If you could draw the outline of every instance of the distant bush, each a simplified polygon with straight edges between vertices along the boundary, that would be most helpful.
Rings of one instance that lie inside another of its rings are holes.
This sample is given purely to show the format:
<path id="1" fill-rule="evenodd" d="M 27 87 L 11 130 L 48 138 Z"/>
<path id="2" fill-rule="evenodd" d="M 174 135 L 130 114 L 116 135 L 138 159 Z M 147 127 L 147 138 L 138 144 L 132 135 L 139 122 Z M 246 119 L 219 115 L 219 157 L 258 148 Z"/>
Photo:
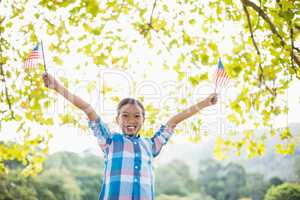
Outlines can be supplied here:
<path id="1" fill-rule="evenodd" d="M 162 194 L 164 195 L 160 195 L 155 199 L 160 200 L 215 200 L 212 197 L 205 194 L 197 193 L 192 193 L 194 194 L 190 194 L 190 195 L 185 197 L 181 197 L 176 195 L 168 195 Z"/>
<path id="2" fill-rule="evenodd" d="M 269 189 L 266 194 L 264 200 L 300 200 L 300 185 L 288 183 L 284 183 L 286 184 L 279 185 L 274 187 L 274 186 Z"/>
<path id="3" fill-rule="evenodd" d="M 32 180 L 22 176 L 23 175 L 19 174 L 12 172 L 13 173 L 9 173 L 0 175 L 0 200 L 38 200 L 38 198 L 35 189 L 32 184 Z"/>

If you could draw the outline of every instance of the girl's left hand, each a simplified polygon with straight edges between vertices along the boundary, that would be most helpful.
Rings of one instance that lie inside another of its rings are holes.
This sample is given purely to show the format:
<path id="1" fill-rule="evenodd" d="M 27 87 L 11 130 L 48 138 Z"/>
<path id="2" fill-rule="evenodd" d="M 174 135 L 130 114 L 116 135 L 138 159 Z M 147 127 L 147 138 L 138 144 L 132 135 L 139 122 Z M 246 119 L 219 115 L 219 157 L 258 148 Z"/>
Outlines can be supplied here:
<path id="1" fill-rule="evenodd" d="M 208 96 L 205 100 L 205 101 L 207 105 L 208 106 L 215 105 L 217 102 L 217 93 L 212 93 L 212 94 Z"/>

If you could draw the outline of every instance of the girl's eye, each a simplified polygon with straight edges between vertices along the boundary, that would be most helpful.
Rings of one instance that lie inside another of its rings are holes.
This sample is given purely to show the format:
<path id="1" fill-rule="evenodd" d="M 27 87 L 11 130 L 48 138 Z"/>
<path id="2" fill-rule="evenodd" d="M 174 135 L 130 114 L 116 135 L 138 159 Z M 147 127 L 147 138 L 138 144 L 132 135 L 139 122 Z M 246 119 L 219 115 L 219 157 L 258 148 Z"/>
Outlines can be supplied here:
<path id="1" fill-rule="evenodd" d="M 128 115 L 124 114 L 125 115 L 121 115 L 124 117 L 128 117 Z"/>
<path id="2" fill-rule="evenodd" d="M 137 118 L 138 118 L 141 116 L 139 115 L 134 116 Z"/>

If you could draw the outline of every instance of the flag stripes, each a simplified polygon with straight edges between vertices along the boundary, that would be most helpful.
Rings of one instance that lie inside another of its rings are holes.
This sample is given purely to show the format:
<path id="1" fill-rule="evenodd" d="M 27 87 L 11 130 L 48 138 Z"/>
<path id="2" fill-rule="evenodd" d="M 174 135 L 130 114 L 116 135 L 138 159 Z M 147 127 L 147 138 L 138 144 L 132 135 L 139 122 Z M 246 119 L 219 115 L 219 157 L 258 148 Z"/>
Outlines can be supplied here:
<path id="1" fill-rule="evenodd" d="M 215 88 L 221 88 L 227 85 L 230 79 L 225 70 L 223 65 L 221 61 L 221 59 L 219 59 L 218 66 L 217 70 L 214 72 L 213 77 L 213 81 L 215 85 Z"/>
<path id="2" fill-rule="evenodd" d="M 38 42 L 37 44 L 28 57 L 25 61 L 24 63 L 24 67 L 25 69 L 34 68 L 38 66 L 40 58 L 41 58 L 41 51 L 39 47 L 40 45 Z"/>

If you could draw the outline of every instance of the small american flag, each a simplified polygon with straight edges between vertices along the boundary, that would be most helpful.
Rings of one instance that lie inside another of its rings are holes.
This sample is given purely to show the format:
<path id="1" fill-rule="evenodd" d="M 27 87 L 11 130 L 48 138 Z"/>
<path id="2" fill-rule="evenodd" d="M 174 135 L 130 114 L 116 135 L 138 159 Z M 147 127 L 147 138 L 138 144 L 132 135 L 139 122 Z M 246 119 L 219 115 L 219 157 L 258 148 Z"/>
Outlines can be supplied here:
<path id="1" fill-rule="evenodd" d="M 215 84 L 215 89 L 220 88 L 221 88 L 226 85 L 227 85 L 230 79 L 225 70 L 222 62 L 220 58 L 218 62 L 218 67 L 213 76 L 213 81 Z"/>
<path id="2" fill-rule="evenodd" d="M 39 61 L 42 55 L 41 52 L 40 43 L 37 43 L 36 45 L 28 57 L 25 61 L 24 64 L 24 68 L 26 69 L 35 68 L 39 63 Z"/>

